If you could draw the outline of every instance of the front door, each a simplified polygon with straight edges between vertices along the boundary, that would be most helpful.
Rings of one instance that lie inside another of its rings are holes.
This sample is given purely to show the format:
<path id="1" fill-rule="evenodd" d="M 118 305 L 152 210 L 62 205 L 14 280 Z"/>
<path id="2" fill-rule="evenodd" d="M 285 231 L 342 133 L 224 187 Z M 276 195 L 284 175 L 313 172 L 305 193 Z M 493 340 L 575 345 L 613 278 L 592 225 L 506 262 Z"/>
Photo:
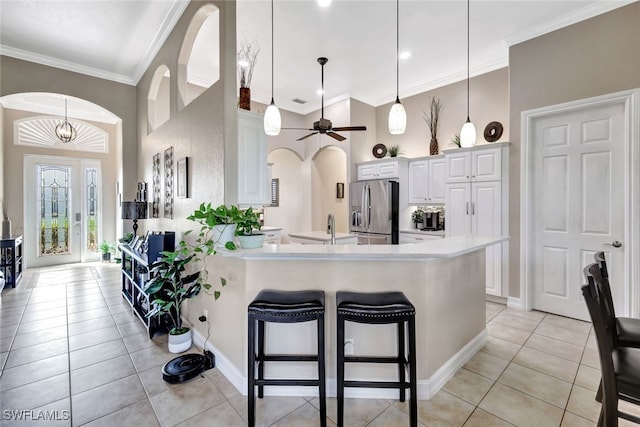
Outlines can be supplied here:
<path id="1" fill-rule="evenodd" d="M 625 234 L 625 171 L 624 153 L 625 147 L 625 104 L 621 103 L 582 106 L 544 115 L 533 120 L 531 137 L 533 168 L 532 175 L 533 195 L 532 199 L 533 251 L 533 308 L 583 320 L 590 320 L 579 288 L 585 283 L 582 269 L 593 261 L 593 253 L 605 251 L 609 267 L 613 297 L 618 311 L 624 313 L 625 295 L 624 243 L 619 248 L 617 242 L 623 242 Z"/>
<path id="2" fill-rule="evenodd" d="M 99 247 L 101 231 L 101 218 L 99 209 L 101 204 L 100 165 L 99 161 L 47 156 L 25 156 L 24 232 L 26 267 L 39 267 L 99 259 Z"/>

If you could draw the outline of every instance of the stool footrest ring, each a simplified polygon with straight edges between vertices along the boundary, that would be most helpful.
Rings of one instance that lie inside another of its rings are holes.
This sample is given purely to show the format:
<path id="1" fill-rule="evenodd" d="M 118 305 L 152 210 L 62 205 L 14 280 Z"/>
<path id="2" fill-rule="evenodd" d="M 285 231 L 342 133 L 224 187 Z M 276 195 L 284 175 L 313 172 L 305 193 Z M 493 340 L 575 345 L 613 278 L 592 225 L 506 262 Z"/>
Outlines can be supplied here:
<path id="1" fill-rule="evenodd" d="M 400 363 L 407 364 L 407 360 L 403 357 L 386 357 L 364 356 L 344 356 L 344 362 L 357 363 L 392 363 L 396 364 Z"/>
<path id="2" fill-rule="evenodd" d="M 256 362 L 267 361 L 294 361 L 303 362 L 307 361 L 312 362 L 318 362 L 318 355 L 264 355 L 262 356 L 256 355 Z"/>
<path id="3" fill-rule="evenodd" d="M 312 380 L 290 379 L 255 379 L 255 386 L 319 386 L 319 380 Z"/>
<path id="4" fill-rule="evenodd" d="M 344 387 L 367 388 L 403 388 L 407 389 L 411 386 L 409 382 L 390 382 L 382 381 L 351 381 L 345 380 Z"/>

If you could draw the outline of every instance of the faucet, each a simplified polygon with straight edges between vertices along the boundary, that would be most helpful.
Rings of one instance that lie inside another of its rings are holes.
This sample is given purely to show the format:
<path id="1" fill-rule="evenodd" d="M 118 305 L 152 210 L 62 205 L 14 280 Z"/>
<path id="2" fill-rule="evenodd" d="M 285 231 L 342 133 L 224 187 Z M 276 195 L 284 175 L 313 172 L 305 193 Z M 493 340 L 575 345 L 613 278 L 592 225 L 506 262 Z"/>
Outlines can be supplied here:
<path id="1" fill-rule="evenodd" d="M 331 234 L 331 239 L 330 243 L 331 245 L 335 245 L 336 244 L 335 235 L 335 219 L 333 214 L 329 214 L 327 220 L 327 234 Z"/>

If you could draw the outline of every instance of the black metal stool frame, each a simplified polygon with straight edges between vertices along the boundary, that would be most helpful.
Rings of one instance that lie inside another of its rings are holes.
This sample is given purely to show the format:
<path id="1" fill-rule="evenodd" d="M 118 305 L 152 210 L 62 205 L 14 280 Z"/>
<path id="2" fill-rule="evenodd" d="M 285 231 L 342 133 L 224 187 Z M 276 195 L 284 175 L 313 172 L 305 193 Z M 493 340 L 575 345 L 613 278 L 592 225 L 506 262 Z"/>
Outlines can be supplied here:
<path id="1" fill-rule="evenodd" d="M 316 310 L 302 314 L 285 314 L 281 315 L 270 313 L 255 313 L 249 308 L 248 315 L 248 427 L 255 426 L 255 387 L 258 386 L 258 398 L 264 398 L 264 386 L 317 386 L 319 390 L 320 415 L 321 427 L 326 427 L 326 396 L 324 326 L 324 310 Z M 285 355 L 265 354 L 264 340 L 265 336 L 265 322 L 280 323 L 301 323 L 315 320 L 317 324 L 317 341 L 318 351 L 317 355 Z M 318 379 L 264 379 L 264 362 L 274 362 L 277 361 L 300 362 L 318 362 Z M 254 377 L 257 363 L 258 378 Z M 256 325 L 257 327 L 257 355 L 256 352 Z"/>
<path id="2" fill-rule="evenodd" d="M 344 387 L 373 388 L 398 388 L 400 396 L 399 401 L 404 402 L 406 398 L 405 390 L 409 387 L 411 396 L 410 403 L 410 427 L 417 427 L 418 423 L 417 408 L 417 382 L 415 328 L 415 313 L 399 315 L 368 315 L 363 313 L 355 314 L 341 312 L 340 307 L 337 307 L 337 407 L 338 427 L 342 427 L 344 423 Z M 397 324 L 397 357 L 367 356 L 353 356 L 344 354 L 344 330 L 346 321 L 367 324 Z M 398 365 L 399 381 L 357 381 L 353 380 L 345 381 L 345 363 L 392 363 Z M 407 355 L 405 341 L 405 325 L 409 338 L 409 347 Z M 409 373 L 409 382 L 407 382 L 405 372 L 408 367 Z"/>

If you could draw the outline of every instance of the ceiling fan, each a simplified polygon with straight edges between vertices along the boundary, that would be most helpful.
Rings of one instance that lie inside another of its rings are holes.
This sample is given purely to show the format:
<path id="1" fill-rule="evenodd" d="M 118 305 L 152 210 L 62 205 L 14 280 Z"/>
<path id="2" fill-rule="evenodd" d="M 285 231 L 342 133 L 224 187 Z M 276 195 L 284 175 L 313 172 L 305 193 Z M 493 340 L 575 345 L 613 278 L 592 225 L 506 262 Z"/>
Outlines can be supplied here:
<path id="1" fill-rule="evenodd" d="M 347 139 L 335 132 L 342 131 L 365 131 L 367 126 L 360 126 L 334 127 L 332 126 L 332 122 L 324 117 L 324 66 L 329 60 L 325 57 L 321 57 L 317 59 L 322 68 L 321 81 L 322 87 L 321 110 L 321 117 L 318 121 L 314 122 L 312 129 L 298 128 L 284 128 L 282 129 L 307 130 L 313 132 L 309 134 L 297 139 L 297 141 L 303 140 L 311 136 L 318 134 L 325 134 L 339 141 Z"/>

